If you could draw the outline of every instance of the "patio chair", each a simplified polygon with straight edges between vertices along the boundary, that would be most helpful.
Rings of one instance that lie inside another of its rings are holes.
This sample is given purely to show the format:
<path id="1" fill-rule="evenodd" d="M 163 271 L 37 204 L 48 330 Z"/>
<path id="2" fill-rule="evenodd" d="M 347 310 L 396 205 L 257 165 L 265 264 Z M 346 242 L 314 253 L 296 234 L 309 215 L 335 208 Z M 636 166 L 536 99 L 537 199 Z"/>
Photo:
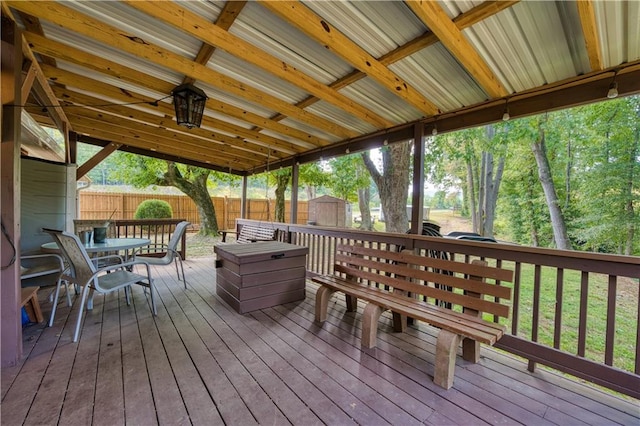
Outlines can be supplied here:
<path id="1" fill-rule="evenodd" d="M 185 289 L 187 288 L 186 277 L 185 276 L 182 257 L 177 250 L 177 247 L 188 227 L 192 224 L 187 221 L 182 221 L 177 224 L 168 244 L 151 244 L 134 252 L 134 260 L 141 259 L 151 265 L 167 265 L 175 263 L 178 280 L 180 280 L 180 273 L 178 267 L 179 262 L 182 273 L 182 278 Z M 165 253 L 162 257 L 158 255 Z"/>
<path id="2" fill-rule="evenodd" d="M 154 316 L 157 315 L 156 305 L 154 297 L 155 291 L 149 265 L 142 261 L 136 261 L 124 262 L 120 256 L 114 255 L 106 257 L 119 258 L 120 263 L 99 268 L 94 263 L 95 258 L 90 258 L 78 236 L 70 233 L 57 230 L 45 229 L 45 231 L 51 234 L 58 245 L 69 265 L 69 273 L 63 275 L 62 279 L 81 287 L 81 294 L 80 305 L 73 340 L 77 343 L 85 302 L 88 310 L 92 308 L 92 302 L 93 294 L 87 299 L 90 290 L 105 294 L 123 289 L 128 305 L 130 304 L 130 293 L 132 284 L 137 284 L 150 290 L 151 308 Z M 141 274 L 130 271 L 135 265 L 143 266 L 146 273 Z M 60 283 L 56 290 L 56 300 L 59 293 Z"/>

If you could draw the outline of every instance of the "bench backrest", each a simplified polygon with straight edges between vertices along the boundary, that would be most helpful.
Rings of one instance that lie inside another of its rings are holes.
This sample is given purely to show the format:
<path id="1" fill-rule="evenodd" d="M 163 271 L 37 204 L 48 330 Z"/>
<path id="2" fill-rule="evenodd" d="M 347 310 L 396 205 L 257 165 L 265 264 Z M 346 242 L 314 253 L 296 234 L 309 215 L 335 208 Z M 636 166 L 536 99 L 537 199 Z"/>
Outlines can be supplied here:
<path id="1" fill-rule="evenodd" d="M 278 229 L 274 228 L 266 227 L 260 227 L 249 225 L 240 225 L 240 228 L 237 240 L 238 243 L 249 243 L 259 241 L 272 241 L 277 239 L 278 233 Z"/>
<path id="2" fill-rule="evenodd" d="M 505 269 L 487 266 L 486 262 L 478 260 L 468 263 L 447 260 L 414 254 L 408 250 L 397 252 L 369 248 L 358 245 L 337 244 L 335 258 L 335 272 L 342 276 L 370 286 L 375 286 L 381 291 L 403 290 L 410 293 L 407 297 L 414 299 L 418 294 L 425 303 L 449 307 L 455 310 L 469 313 L 484 312 L 495 316 L 507 318 L 509 314 L 509 306 L 499 301 L 511 301 L 511 288 L 499 284 L 506 282 L 512 282 L 513 272 Z"/>

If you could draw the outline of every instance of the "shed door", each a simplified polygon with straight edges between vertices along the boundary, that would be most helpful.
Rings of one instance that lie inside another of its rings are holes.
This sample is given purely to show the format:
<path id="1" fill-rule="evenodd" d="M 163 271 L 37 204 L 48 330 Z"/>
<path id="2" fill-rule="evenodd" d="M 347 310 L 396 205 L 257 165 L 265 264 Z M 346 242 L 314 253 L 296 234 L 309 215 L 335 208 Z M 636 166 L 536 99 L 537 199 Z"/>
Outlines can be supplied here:
<path id="1" fill-rule="evenodd" d="M 338 225 L 338 211 L 336 203 L 317 203 L 316 207 L 317 225 L 322 226 L 330 226 L 334 227 Z"/>

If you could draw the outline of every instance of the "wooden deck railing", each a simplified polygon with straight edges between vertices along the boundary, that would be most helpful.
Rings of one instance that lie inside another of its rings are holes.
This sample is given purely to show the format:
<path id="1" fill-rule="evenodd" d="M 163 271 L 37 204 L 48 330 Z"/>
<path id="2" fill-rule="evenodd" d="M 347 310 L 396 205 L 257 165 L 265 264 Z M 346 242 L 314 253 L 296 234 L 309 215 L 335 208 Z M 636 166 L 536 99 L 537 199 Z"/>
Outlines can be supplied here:
<path id="1" fill-rule="evenodd" d="M 186 219 L 143 219 L 137 220 L 113 220 L 110 222 L 112 227 L 114 236 L 118 238 L 146 238 L 150 239 L 152 244 L 168 244 L 172 234 L 177 224 Z M 186 232 L 182 237 L 178 252 L 179 252 L 183 259 L 186 259 Z M 76 227 L 82 226 L 84 221 L 91 226 L 96 222 L 95 218 L 86 220 L 74 220 Z"/>
<path id="2" fill-rule="evenodd" d="M 513 296 L 509 326 L 510 334 L 503 337 L 495 346 L 529 360 L 529 370 L 534 371 L 536 362 L 636 398 L 640 398 L 640 309 L 640 257 L 603 254 L 527 247 L 516 245 L 466 241 L 406 234 L 367 232 L 344 228 L 327 228 L 279 223 L 268 223 L 281 230 L 280 240 L 308 247 L 307 275 L 332 273 L 336 242 L 360 243 L 389 250 L 412 249 L 426 255 L 445 253 L 451 258 L 462 258 L 468 262 L 478 257 L 494 265 L 514 270 Z M 250 223 L 259 227 L 260 221 L 238 220 L 238 223 Z"/>

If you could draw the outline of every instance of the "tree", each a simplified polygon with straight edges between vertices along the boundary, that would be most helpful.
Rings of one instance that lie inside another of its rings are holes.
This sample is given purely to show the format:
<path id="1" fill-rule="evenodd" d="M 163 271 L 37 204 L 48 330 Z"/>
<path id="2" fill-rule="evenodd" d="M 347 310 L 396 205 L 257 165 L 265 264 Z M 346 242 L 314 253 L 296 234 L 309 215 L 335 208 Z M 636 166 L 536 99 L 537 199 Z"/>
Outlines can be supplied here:
<path id="1" fill-rule="evenodd" d="M 473 231 L 481 235 L 493 236 L 495 213 L 501 181 L 505 164 L 505 141 L 503 136 L 504 130 L 503 126 L 497 129 L 490 125 L 483 128 L 476 128 L 457 132 L 431 139 L 431 143 L 427 147 L 429 152 L 426 158 L 430 164 L 425 164 L 426 170 L 425 174 L 431 176 L 435 181 L 449 186 L 464 183 L 461 188 L 466 206 L 466 211 L 472 219 Z M 493 155 L 498 155 L 497 163 Z M 444 201 L 444 192 L 441 199 Z"/>
<path id="2" fill-rule="evenodd" d="M 637 225 L 640 221 L 640 197 L 637 192 L 640 184 L 640 97 L 632 96 L 583 107 L 577 110 L 585 116 L 585 121 L 593 133 L 588 139 L 581 140 L 581 154 L 577 165 L 582 169 L 577 183 L 580 193 L 577 201 L 581 212 L 581 241 L 591 250 L 614 252 L 629 255 L 640 252 L 640 244 L 637 232 Z"/>
<path id="3" fill-rule="evenodd" d="M 407 231 L 409 221 L 406 210 L 409 182 L 411 152 L 413 145 L 412 140 L 390 144 L 381 148 L 381 171 L 373 162 L 369 152 L 361 154 L 364 163 L 378 189 L 381 201 L 382 212 L 384 216 L 386 231 L 403 233 Z"/>
<path id="4" fill-rule="evenodd" d="M 327 186 L 331 188 L 334 194 L 347 201 L 351 202 L 358 201 L 362 220 L 361 219 L 360 229 L 372 230 L 373 228 L 369 204 L 370 200 L 370 180 L 369 175 L 360 155 L 354 154 L 338 157 L 333 159 L 329 162 L 332 172 L 328 181 Z"/>
<path id="5" fill-rule="evenodd" d="M 292 172 L 291 167 L 283 168 L 276 171 L 270 172 L 270 176 L 276 181 L 275 197 L 275 221 L 281 222 L 285 222 L 285 195 L 287 187 L 291 180 Z"/>
<path id="6" fill-rule="evenodd" d="M 200 234 L 207 235 L 217 235 L 218 231 L 217 219 L 214 206 L 207 188 L 208 179 L 212 171 L 207 169 L 177 164 L 173 162 L 155 159 L 132 154 L 122 155 L 123 164 L 118 167 L 117 175 L 125 182 L 141 187 L 152 185 L 176 187 L 192 199 L 196 206 L 200 221 Z"/>

